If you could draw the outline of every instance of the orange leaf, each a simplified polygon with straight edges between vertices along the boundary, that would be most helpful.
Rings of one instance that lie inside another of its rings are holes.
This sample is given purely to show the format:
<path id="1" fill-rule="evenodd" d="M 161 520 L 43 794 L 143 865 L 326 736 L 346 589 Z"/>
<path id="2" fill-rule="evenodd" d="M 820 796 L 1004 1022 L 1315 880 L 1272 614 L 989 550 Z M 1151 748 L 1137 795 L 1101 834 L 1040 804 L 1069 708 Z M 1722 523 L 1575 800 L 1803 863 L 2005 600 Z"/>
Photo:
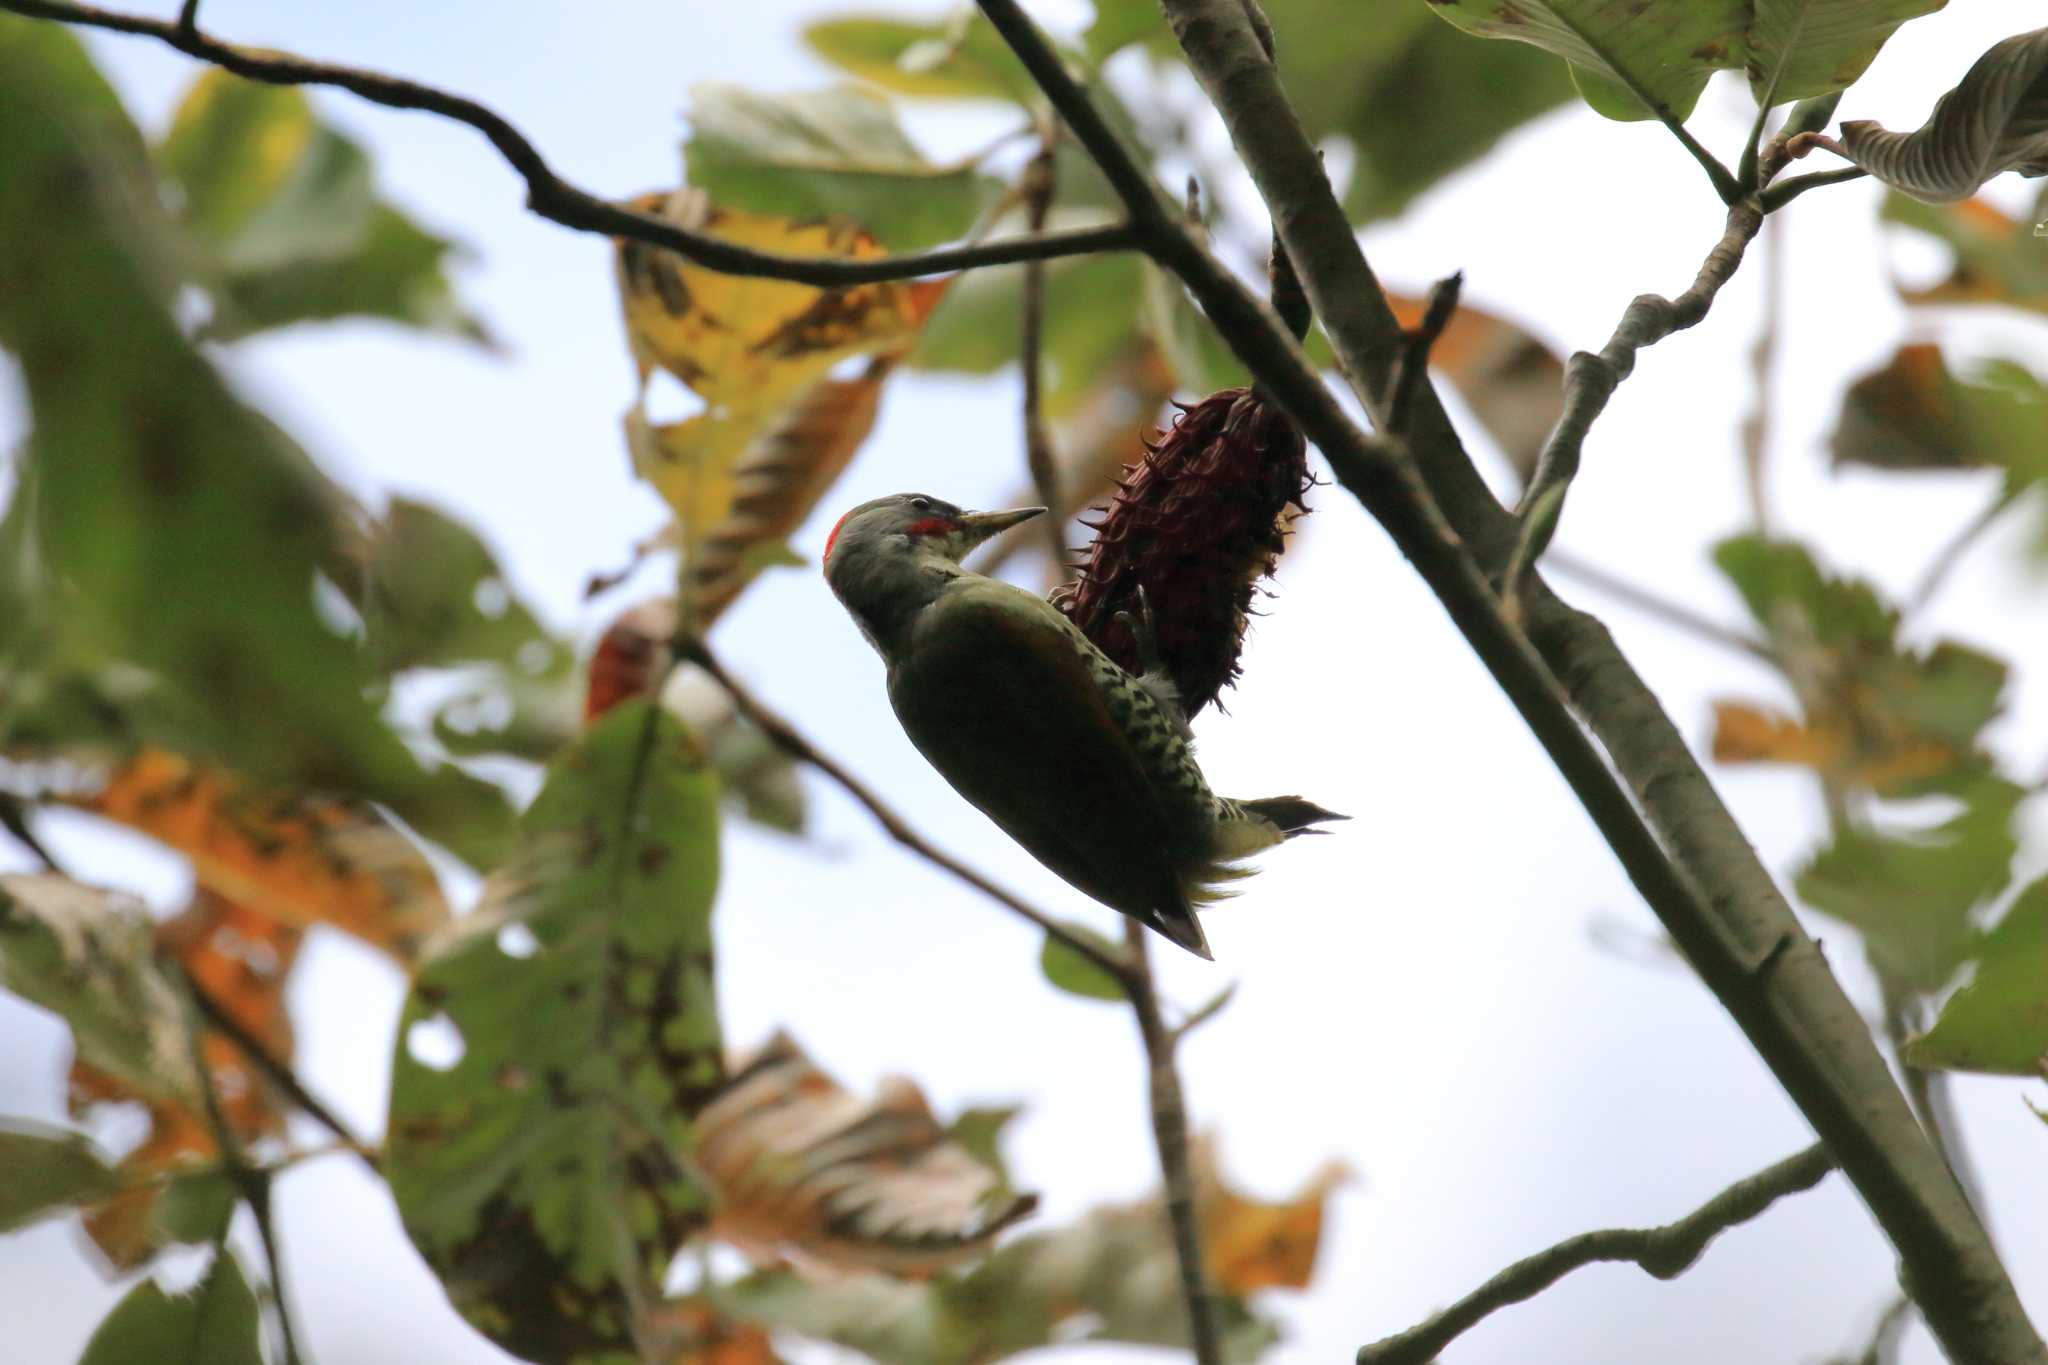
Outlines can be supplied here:
<path id="1" fill-rule="evenodd" d="M 244 907 L 301 928 L 323 923 L 342 929 L 406 963 L 431 931 L 448 922 L 447 908 L 430 865 L 415 846 L 370 805 L 294 792 L 254 792 L 232 775 L 160 749 L 144 748 L 115 770 L 96 796 L 70 799 L 72 805 L 138 829 L 190 857 L 199 884 Z"/>
<path id="2" fill-rule="evenodd" d="M 916 1085 L 904 1079 L 886 1081 L 874 1102 L 859 1100 L 815 1067 L 787 1035 L 778 1033 L 762 1051 L 737 1069 L 719 1095 L 698 1115 L 693 1160 L 718 1201 L 712 1232 L 765 1262 L 784 1255 L 824 1271 L 886 1270 L 903 1275 L 924 1275 L 976 1254 L 1036 1206 L 1036 1196 L 1009 1194 L 999 1175 L 947 1137 Z"/>
<path id="3" fill-rule="evenodd" d="M 694 1300 L 666 1301 L 649 1314 L 645 1332 L 658 1358 L 668 1365 L 783 1365 L 766 1331 L 757 1325 L 732 1321 L 710 1304 Z"/>
<path id="4" fill-rule="evenodd" d="M 1190 1153 L 1207 1262 L 1211 1278 L 1223 1292 L 1240 1295 L 1267 1288 L 1303 1289 L 1311 1282 L 1320 1244 L 1328 1195 L 1355 1177 L 1343 1162 L 1332 1160 L 1311 1176 L 1295 1196 L 1275 1204 L 1248 1198 L 1229 1187 L 1222 1178 L 1212 1139 L 1196 1140 Z"/>
<path id="5" fill-rule="evenodd" d="M 1821 771 L 1834 771 L 1840 763 L 1845 749 L 1842 735 L 1829 731 L 1816 731 L 1781 713 L 1771 713 L 1741 702 L 1719 701 L 1714 703 L 1715 726 L 1711 749 L 1713 760 L 1723 763 L 1775 762 L 1795 764 Z"/>

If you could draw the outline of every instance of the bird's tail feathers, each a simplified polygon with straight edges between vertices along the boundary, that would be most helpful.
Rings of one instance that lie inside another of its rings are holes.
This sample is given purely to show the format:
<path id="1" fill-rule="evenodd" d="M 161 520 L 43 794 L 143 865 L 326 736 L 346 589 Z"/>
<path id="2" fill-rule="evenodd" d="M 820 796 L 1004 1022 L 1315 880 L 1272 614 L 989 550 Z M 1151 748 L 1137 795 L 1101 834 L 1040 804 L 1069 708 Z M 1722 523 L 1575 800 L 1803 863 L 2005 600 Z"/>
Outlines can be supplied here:
<path id="1" fill-rule="evenodd" d="M 1155 910 L 1146 921 L 1148 926 L 1179 946 L 1205 960 L 1214 960 L 1200 924 L 1191 906 L 1184 901 L 1180 905 L 1162 910 Z"/>
<path id="2" fill-rule="evenodd" d="M 1327 810 L 1301 797 L 1291 795 L 1238 801 L 1234 803 L 1243 812 L 1268 822 L 1280 832 L 1282 838 L 1291 838 L 1304 833 L 1326 833 L 1312 827 L 1328 821 L 1346 820 L 1350 817 Z"/>

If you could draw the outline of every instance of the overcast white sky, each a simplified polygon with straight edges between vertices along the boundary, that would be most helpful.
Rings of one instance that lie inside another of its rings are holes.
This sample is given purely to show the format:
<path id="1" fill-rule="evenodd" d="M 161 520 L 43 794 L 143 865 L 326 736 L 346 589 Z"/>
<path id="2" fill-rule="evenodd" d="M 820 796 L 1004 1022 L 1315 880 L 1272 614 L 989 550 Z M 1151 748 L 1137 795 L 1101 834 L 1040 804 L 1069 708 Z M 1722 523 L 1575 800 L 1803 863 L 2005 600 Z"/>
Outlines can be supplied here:
<path id="1" fill-rule="evenodd" d="M 1296 790 L 1356 818 L 1333 837 L 1290 845 L 1207 922 L 1217 964 L 1171 955 L 1164 983 L 1187 1003 L 1237 980 L 1237 1001 L 1186 1049 L 1189 1099 L 1239 1181 L 1277 1196 L 1335 1154 L 1362 1176 L 1335 1199 L 1317 1284 L 1269 1304 L 1289 1327 L 1280 1365 L 1335 1361 L 1464 1292 L 1514 1258 L 1589 1227 L 1663 1221 L 1810 1140 L 1799 1118 L 1707 993 L 1683 972 L 1596 946 L 1596 921 L 1649 937 L 1656 926 L 1532 740 L 1382 534 L 1340 491 L 1323 489 L 1252 638 L 1241 688 L 1196 728 L 1214 786 L 1239 796 Z M 321 93 L 322 111 L 371 146 L 388 193 L 476 248 L 462 290 L 508 347 L 500 357 L 367 324 L 309 328 L 237 347 L 228 361 L 240 385 L 355 489 L 434 498 L 486 530 L 520 589 L 562 628 L 589 634 L 580 586 L 661 521 L 656 498 L 630 479 L 617 428 L 632 379 L 615 316 L 606 244 L 524 215 L 513 175 L 467 130 Z M 1020 1097 L 1012 1162 L 1049 1223 L 1154 1182 L 1136 1043 L 1125 1011 L 1057 996 L 1036 975 L 1037 940 L 1000 911 L 898 850 L 837 791 L 815 783 L 816 836 L 803 844 L 730 826 L 717 929 L 728 1038 L 743 1046 L 784 1025 L 847 1084 L 911 1073 L 941 1107 Z M 220 35 L 411 74 L 478 97 L 512 117 L 570 179 L 613 196 L 674 183 L 684 91 L 706 77 L 788 90 L 829 78 L 794 40 L 813 4 L 544 6 L 208 0 L 206 20 Z M 1561 349 L 1600 345 L 1631 295 L 1688 283 L 1721 218 L 1698 170 L 1656 126 L 1608 124 L 1576 108 L 1536 124 L 1366 240 L 1381 275 L 1407 288 L 1462 267 L 1470 300 L 1516 316 Z M 1891 1291 L 1889 1250 L 1845 1183 L 1836 1178 L 1723 1240 L 1677 1283 L 1599 1267 L 1468 1335 L 1449 1354 L 1460 1365 L 1515 1361 L 1807 1362 L 1858 1343 Z M 1940 262 L 1879 233 L 1871 187 L 1814 193 L 1788 214 L 1787 303 L 1770 487 L 1786 524 L 1838 564 L 1900 589 L 1991 492 L 1989 479 L 1832 477 L 1821 447 L 1842 387 L 1909 332 L 1887 275 Z M 1703 326 L 1649 351 L 1589 441 L 1559 544 L 1732 622 L 1739 608 L 1706 561 L 1705 546 L 1744 525 L 1735 443 L 1761 274 L 1746 268 Z M 761 582 L 718 630 L 727 660 L 939 841 L 1056 912 L 1110 922 L 960 802 L 908 747 L 887 711 L 878 665 L 813 572 L 781 572 Z M 309 1352 L 324 1365 L 505 1360 L 453 1316 L 377 1184 L 336 1159 L 294 1171 L 279 1186 L 288 1259 Z M 912 486 L 986 507 L 1021 480 L 1013 375 L 983 382 L 899 379 L 868 449 L 796 541 L 813 558 L 839 508 Z M 294 988 L 304 1074 L 362 1127 L 378 1128 L 401 981 L 366 949 L 316 935 Z M 1965 563 L 1927 626 L 2015 658 L 2018 681 L 1996 740 L 2030 776 L 2048 753 L 2048 660 L 2037 588 L 2018 568 L 2022 517 Z M 2038 1320 L 2048 1326 L 2048 1136 L 2011 1083 L 1962 1080 L 1958 1092 L 2008 1262 Z M 77 1251 L 74 1228 L 51 1224 L 0 1242 L 0 1299 L 24 1362 L 68 1362 L 117 1293 Z M 1890 46 L 1841 111 L 1906 127 L 2030 6 L 1961 0 Z M 1715 695 L 1782 696 L 1756 666 L 1590 597 L 1696 742 Z M 58 1118 L 65 1040 L 49 1017 L 0 997 L 0 1113 Z M 1724 772 L 1721 786 L 1773 868 L 1793 868 L 1819 833 L 1811 785 L 1789 771 Z M 184 895 L 177 868 L 139 842 L 52 820 L 50 835 L 75 865 L 171 907 Z M 193 65 L 140 40 L 105 40 L 94 46 L 145 123 L 159 127 Z M 1716 82 L 1693 127 L 1731 160 L 1748 117 L 1738 84 Z M 2007 320 L 1978 327 L 2048 362 L 2039 327 Z M 1851 936 L 1823 926 L 1832 961 L 1869 997 Z M 0 447 L 23 428 L 19 389 L 0 370 Z M 938 147 L 962 141 L 982 125 L 938 114 L 918 126 Z M 1136 1353 L 1088 1347 L 1063 1359 L 1136 1359 Z M 2028 869 L 2048 846 L 2035 811 Z M 1917 1329 L 1909 1359 L 1937 1358 Z"/>

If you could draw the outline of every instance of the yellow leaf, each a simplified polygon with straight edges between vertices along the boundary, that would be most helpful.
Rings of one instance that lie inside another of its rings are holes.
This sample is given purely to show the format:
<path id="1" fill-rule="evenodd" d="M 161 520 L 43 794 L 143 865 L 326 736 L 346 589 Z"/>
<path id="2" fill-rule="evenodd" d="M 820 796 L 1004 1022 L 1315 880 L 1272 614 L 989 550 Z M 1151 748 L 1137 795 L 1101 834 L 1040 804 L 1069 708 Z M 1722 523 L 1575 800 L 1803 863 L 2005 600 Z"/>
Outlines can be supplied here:
<path id="1" fill-rule="evenodd" d="M 323 923 L 345 930 L 405 963 L 429 934 L 447 921 L 449 913 L 432 870 L 421 852 L 371 805 L 295 792 L 253 792 L 225 771 L 200 766 L 162 749 L 143 748 L 115 770 L 96 796 L 70 798 L 70 804 L 141 831 L 190 857 L 199 884 L 248 909 L 301 928 Z"/>

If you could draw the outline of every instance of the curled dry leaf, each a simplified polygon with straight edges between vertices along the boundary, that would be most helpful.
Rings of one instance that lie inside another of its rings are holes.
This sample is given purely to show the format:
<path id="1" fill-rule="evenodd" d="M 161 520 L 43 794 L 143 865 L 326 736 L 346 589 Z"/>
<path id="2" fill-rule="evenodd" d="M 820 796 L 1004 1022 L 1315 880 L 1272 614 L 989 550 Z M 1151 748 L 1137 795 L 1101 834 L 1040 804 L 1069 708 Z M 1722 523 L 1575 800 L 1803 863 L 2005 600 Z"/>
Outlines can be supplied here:
<path id="1" fill-rule="evenodd" d="M 704 400 L 705 410 L 679 422 L 655 424 L 637 407 L 627 416 L 627 441 L 636 469 L 674 509 L 692 580 L 691 608 L 701 626 L 723 609 L 777 550 L 836 478 L 872 428 L 881 387 L 894 365 L 910 348 L 948 281 L 884 283 L 828 288 L 718 274 L 641 242 L 616 243 L 617 276 L 628 339 L 643 386 L 656 369 L 666 370 Z M 796 254 L 867 258 L 883 254 L 876 239 L 845 220 L 792 220 L 716 207 L 697 190 L 639 196 L 631 204 L 740 244 Z M 829 373 L 844 360 L 871 357 L 862 375 L 834 380 Z"/>
<path id="2" fill-rule="evenodd" d="M 1965 200 L 1992 177 L 2009 170 L 2031 177 L 2048 174 L 2048 28 L 2004 39 L 1980 57 L 1956 88 L 1941 97 L 1925 125 L 1911 133 L 1891 132 L 1868 120 L 1845 121 L 1841 128 L 1843 149 L 1855 163 L 1908 196 L 1931 204 Z"/>
<path id="3" fill-rule="evenodd" d="M 140 830 L 191 858 L 198 883 L 245 908 L 301 928 L 324 923 L 348 932 L 403 962 L 409 962 L 429 934 L 448 922 L 448 910 L 431 867 L 417 847 L 368 802 L 319 797 L 302 791 L 257 791 L 231 774 L 160 749 L 144 747 L 115 769 L 95 796 L 70 798 L 71 805 Z"/>
<path id="4" fill-rule="evenodd" d="M 1449 380 L 1524 483 L 1532 476 L 1540 450 L 1563 410 L 1564 362 L 1547 346 L 1517 324 L 1472 305 L 1460 304 L 1431 350 L 1428 363 Z M 1388 298 L 1401 327 L 1412 329 L 1422 324 L 1427 298 L 1396 293 Z"/>
<path id="5" fill-rule="evenodd" d="M 757 1054 L 740 1066 L 720 1094 L 699 1114 L 693 1158 L 718 1200 L 713 1232 L 767 1263 L 786 1255 L 806 1266 L 835 1271 L 885 1270 L 898 1274 L 925 1274 L 973 1256 L 1036 1206 L 1036 1196 L 1008 1192 L 1000 1175 L 949 1138 L 916 1085 L 904 1079 L 887 1081 L 873 1102 L 852 1095 L 816 1067 L 787 1035 L 779 1033 Z"/>

